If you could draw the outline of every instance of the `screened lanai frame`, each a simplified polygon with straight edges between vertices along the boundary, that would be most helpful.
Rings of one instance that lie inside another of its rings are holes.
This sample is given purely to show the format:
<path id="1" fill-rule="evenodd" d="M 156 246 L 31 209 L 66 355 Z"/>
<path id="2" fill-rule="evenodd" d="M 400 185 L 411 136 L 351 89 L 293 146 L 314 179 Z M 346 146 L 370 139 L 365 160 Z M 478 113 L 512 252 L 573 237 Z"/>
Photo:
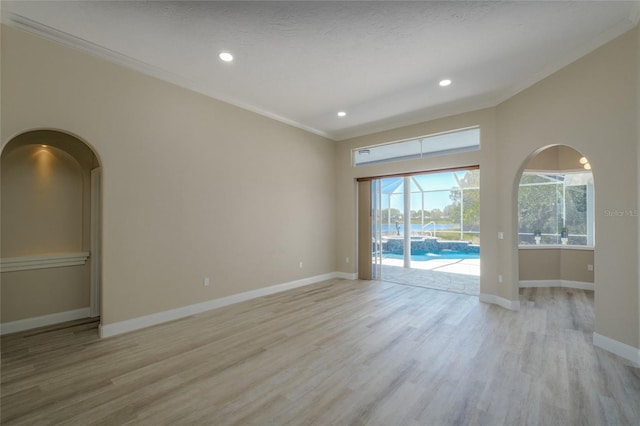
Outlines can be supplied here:
<path id="1" fill-rule="evenodd" d="M 380 236 L 392 237 L 394 222 L 399 222 L 401 218 L 393 218 L 392 209 L 398 207 L 400 211 L 404 211 L 403 206 L 405 177 L 410 180 L 411 206 L 420 205 L 420 225 L 418 230 L 410 229 L 411 237 L 438 237 L 438 233 L 450 233 L 456 228 L 461 240 L 464 240 L 464 234 L 475 234 L 480 235 L 480 230 L 465 229 L 464 191 L 479 191 L 479 169 L 476 167 L 460 169 L 428 172 L 399 176 L 393 176 L 382 179 L 379 189 L 381 198 L 380 211 L 386 210 L 386 228 L 380 230 Z M 449 227 L 446 230 L 438 227 L 444 225 L 429 217 L 425 217 L 425 210 L 435 197 L 439 196 L 438 204 L 441 205 L 446 202 L 453 203 L 449 196 L 453 191 L 458 191 L 460 195 L 458 200 L 460 204 L 459 213 L 459 226 L 454 228 L 453 224 L 443 224 Z M 464 179 L 470 172 L 473 176 L 470 182 Z"/>
<path id="2" fill-rule="evenodd" d="M 533 236 L 538 233 L 542 240 L 542 245 L 553 245 L 560 244 L 561 238 L 561 229 L 568 229 L 569 245 L 591 247 L 595 245 L 595 203 L 593 173 L 589 170 L 547 171 L 540 171 L 524 170 L 519 186 L 518 203 L 518 242 L 519 246 L 535 245 Z M 555 189 L 557 196 L 557 221 L 548 229 L 550 225 L 541 225 L 538 230 L 523 224 L 522 213 L 523 208 L 520 190 L 529 187 L 551 187 Z M 584 233 L 575 232 L 568 219 L 569 211 L 568 205 L 569 201 L 569 191 L 574 191 L 582 192 L 585 197 L 586 203 L 583 218 Z"/>

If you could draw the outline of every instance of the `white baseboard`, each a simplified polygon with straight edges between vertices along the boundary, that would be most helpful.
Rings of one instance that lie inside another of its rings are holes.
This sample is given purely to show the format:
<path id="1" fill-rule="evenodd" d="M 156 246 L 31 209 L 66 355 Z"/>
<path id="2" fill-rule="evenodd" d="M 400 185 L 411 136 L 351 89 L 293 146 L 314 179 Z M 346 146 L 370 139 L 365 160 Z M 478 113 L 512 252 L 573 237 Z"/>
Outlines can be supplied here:
<path id="1" fill-rule="evenodd" d="M 631 362 L 636 366 L 640 366 L 640 349 L 623 343 L 594 332 L 593 335 L 593 342 L 594 346 L 599 347 L 617 355 Z"/>
<path id="2" fill-rule="evenodd" d="M 594 283 L 576 281 L 564 280 L 523 280 L 519 282 L 519 287 L 522 288 L 545 287 L 559 287 L 570 288 L 594 291 L 595 288 Z"/>
<path id="3" fill-rule="evenodd" d="M 41 316 L 14 321 L 0 324 L 0 335 L 8 334 L 32 329 L 64 322 L 90 317 L 90 307 L 84 308 Z"/>
<path id="4" fill-rule="evenodd" d="M 357 280 L 358 278 L 358 273 L 351 273 L 339 272 L 335 272 L 335 278 L 339 278 L 349 280 Z"/>
<path id="5" fill-rule="evenodd" d="M 300 287 L 336 278 L 344 278 L 352 275 L 338 272 L 333 272 L 303 279 L 245 292 L 221 298 L 169 310 L 110 324 L 100 325 L 100 336 L 104 338 L 121 334 L 186 317 L 241 302 Z"/>
<path id="6" fill-rule="evenodd" d="M 520 309 L 520 300 L 510 300 L 494 295 L 481 293 L 479 296 L 479 300 L 482 302 L 494 304 L 498 305 L 506 309 L 512 310 L 516 311 Z"/>

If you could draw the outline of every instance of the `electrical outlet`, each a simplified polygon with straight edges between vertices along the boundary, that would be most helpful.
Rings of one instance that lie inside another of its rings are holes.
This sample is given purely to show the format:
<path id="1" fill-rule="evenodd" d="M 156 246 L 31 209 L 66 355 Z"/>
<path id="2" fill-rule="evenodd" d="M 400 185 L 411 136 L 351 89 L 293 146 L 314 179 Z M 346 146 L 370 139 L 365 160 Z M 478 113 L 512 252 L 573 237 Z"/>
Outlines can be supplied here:
<path id="1" fill-rule="evenodd" d="M 210 281 L 209 277 L 205 277 L 203 280 L 203 284 L 204 286 L 208 286 L 210 285 Z"/>
<path id="2" fill-rule="evenodd" d="M 301 260 L 299 263 L 299 268 L 302 269 L 303 267 L 303 263 Z"/>
<path id="3" fill-rule="evenodd" d="M 594 269 L 593 264 L 588 264 L 587 266 L 587 270 L 591 272 L 595 270 Z"/>
<path id="4" fill-rule="evenodd" d="M 501 283 L 503 282 L 503 277 L 502 275 L 498 275 L 498 282 Z"/>
<path id="5" fill-rule="evenodd" d="M 349 257 L 346 257 L 345 259 L 345 263 L 347 263 L 347 265 L 350 261 Z"/>

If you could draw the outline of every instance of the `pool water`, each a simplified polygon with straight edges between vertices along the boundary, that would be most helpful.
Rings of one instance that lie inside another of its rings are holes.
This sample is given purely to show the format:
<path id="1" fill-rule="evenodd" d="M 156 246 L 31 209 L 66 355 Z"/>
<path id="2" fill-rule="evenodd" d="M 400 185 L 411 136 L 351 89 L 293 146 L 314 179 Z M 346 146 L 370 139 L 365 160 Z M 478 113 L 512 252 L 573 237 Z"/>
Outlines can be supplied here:
<path id="1" fill-rule="evenodd" d="M 412 261 L 425 261 L 439 259 L 480 259 L 479 253 L 453 252 L 442 252 L 440 253 L 429 253 L 418 255 L 412 255 L 411 258 Z M 388 259 L 403 259 L 404 255 L 385 253 L 381 257 Z"/>

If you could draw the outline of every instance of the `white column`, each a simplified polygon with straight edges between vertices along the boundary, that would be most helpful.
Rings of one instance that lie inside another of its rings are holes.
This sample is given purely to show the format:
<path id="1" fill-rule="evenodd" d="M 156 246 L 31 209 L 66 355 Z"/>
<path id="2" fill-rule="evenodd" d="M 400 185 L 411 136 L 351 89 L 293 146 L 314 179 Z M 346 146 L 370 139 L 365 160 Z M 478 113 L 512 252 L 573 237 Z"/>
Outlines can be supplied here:
<path id="1" fill-rule="evenodd" d="M 388 196 L 388 220 L 387 235 L 393 235 L 393 233 L 391 227 L 391 192 Z"/>
<path id="2" fill-rule="evenodd" d="M 424 237 L 424 225 L 425 227 L 424 220 L 424 191 L 421 190 L 421 226 L 420 231 L 421 229 L 420 236 L 423 237 Z"/>
<path id="3" fill-rule="evenodd" d="M 587 206 L 586 212 L 587 232 L 587 245 L 592 246 L 594 245 L 594 232 L 595 234 L 594 217 L 595 210 L 594 203 L 594 187 L 593 183 L 588 182 L 586 186 L 586 192 Z"/>
<path id="4" fill-rule="evenodd" d="M 404 268 L 411 268 L 411 216 L 410 203 L 411 199 L 410 186 L 411 177 L 405 177 L 404 180 Z"/>
<path id="5" fill-rule="evenodd" d="M 90 275 L 90 317 L 96 317 L 100 315 L 101 260 L 101 228 L 102 218 L 101 214 L 102 210 L 101 205 L 101 168 L 96 168 L 91 171 L 91 199 L 90 203 L 91 207 L 91 221 L 90 230 L 91 234 L 90 241 L 91 258 Z"/>
<path id="6" fill-rule="evenodd" d="M 464 215 L 463 216 L 464 209 L 464 201 L 463 203 L 464 193 L 462 187 L 460 189 L 460 238 L 461 242 L 463 239 L 463 235 Z"/>

